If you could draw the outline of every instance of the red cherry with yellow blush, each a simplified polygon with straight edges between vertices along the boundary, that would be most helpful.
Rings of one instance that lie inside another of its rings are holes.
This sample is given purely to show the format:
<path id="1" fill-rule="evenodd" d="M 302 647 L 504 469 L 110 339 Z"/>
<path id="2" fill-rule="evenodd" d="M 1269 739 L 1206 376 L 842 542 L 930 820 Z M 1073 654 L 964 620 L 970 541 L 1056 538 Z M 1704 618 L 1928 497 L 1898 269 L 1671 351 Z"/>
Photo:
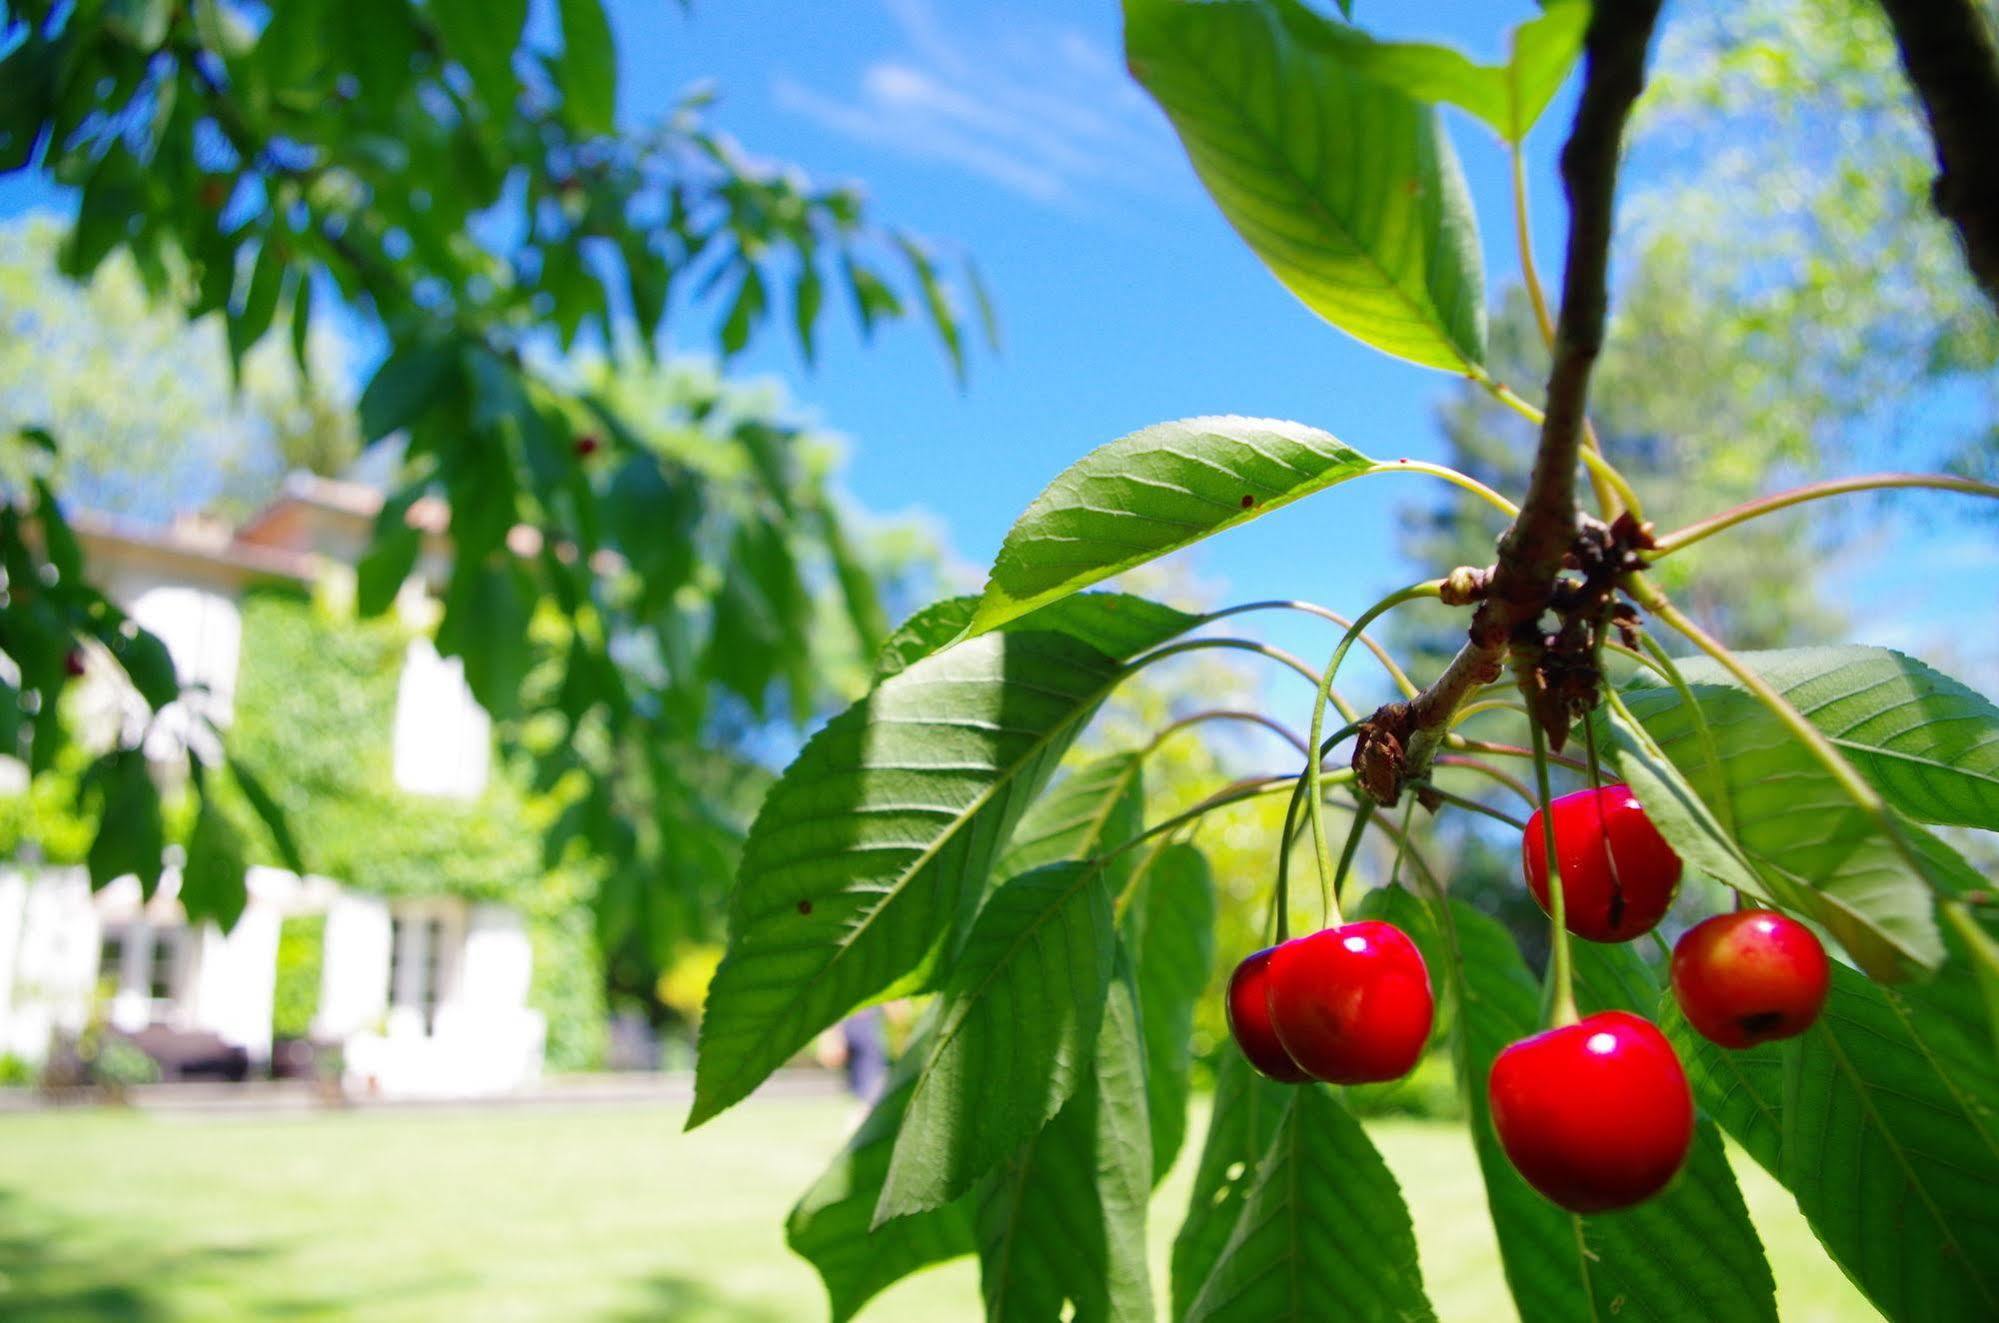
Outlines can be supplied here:
<path id="1" fill-rule="evenodd" d="M 1267 993 L 1270 958 L 1276 948 L 1266 948 L 1245 958 L 1230 975 L 1226 997 L 1226 1012 L 1231 1033 L 1244 1056 L 1255 1069 L 1271 1079 L 1288 1083 L 1304 1082 L 1309 1077 L 1290 1057 L 1278 1040 L 1271 1024 Z"/>
<path id="2" fill-rule="evenodd" d="M 1330 928 L 1282 944 L 1271 953 L 1268 980 L 1269 1016 L 1279 1042 L 1292 1060 L 1310 1076 L 1336 1085 L 1380 1082 L 1399 1078 L 1413 1067 L 1427 1044 L 1434 1017 L 1434 1001 L 1427 969 L 1418 949 L 1400 929 L 1381 921 L 1360 921 Z"/>
<path id="3" fill-rule="evenodd" d="M 1800 1034 L 1816 1020 L 1829 992 L 1831 965 L 1819 939 L 1801 923 L 1771 910 L 1749 909 L 1711 917 L 1686 932 L 1676 945 L 1671 964 L 1671 980 L 1676 1000 L 1689 1023 L 1704 1037 L 1726 1048 L 1739 1049 Z"/>
<path id="4" fill-rule="evenodd" d="M 1557 797 L 1550 805 L 1568 931 L 1594 942 L 1630 941 L 1654 928 L 1671 905 L 1682 871 L 1681 860 L 1660 835 L 1626 785 L 1616 784 Z M 1522 836 L 1523 868 L 1529 887 L 1544 911 L 1549 909 L 1548 875 L 1541 810 L 1534 811 Z"/>
<path id="5" fill-rule="evenodd" d="M 1694 1114 L 1687 1077 L 1670 1043 L 1652 1023 L 1626 1012 L 1609 1010 L 1513 1043 L 1497 1056 L 1489 1073 L 1488 1094 L 1494 1128 L 1510 1161 L 1531 1186 L 1559 1206 L 1580 1213 L 1604 1212 L 1637 1204 L 1663 1189 L 1681 1167 L 1691 1142 Z"/>

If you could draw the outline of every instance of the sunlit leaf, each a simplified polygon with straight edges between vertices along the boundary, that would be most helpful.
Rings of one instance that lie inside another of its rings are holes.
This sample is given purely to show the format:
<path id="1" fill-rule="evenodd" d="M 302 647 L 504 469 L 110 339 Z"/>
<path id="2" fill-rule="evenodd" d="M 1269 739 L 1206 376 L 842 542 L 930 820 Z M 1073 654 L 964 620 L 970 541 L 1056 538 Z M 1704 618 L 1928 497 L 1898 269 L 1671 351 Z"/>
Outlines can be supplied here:
<path id="1" fill-rule="evenodd" d="M 1157 424 L 1097 448 L 1059 475 L 1018 519 L 1004 541 L 970 627 L 979 633 L 1104 579 L 1344 481 L 1395 466 L 1378 464 L 1324 431 L 1291 422 L 1224 416 Z"/>
<path id="2" fill-rule="evenodd" d="M 1434 109 L 1356 68 L 1337 47 L 1298 36 L 1300 22 L 1328 22 L 1255 0 L 1125 0 L 1126 52 L 1133 73 L 1166 110 L 1204 184 L 1237 231 L 1286 287 L 1317 314 L 1376 349 L 1426 366 L 1459 372 L 1484 360 L 1483 270 L 1474 216 L 1460 167 Z"/>

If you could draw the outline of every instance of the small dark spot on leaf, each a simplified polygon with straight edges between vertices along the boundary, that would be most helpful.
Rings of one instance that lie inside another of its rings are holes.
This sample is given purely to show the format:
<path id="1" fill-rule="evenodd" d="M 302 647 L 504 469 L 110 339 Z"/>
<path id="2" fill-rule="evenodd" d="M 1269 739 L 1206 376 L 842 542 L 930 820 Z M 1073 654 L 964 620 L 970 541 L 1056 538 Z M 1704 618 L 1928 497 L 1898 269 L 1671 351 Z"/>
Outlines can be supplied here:
<path id="1" fill-rule="evenodd" d="M 813 910 L 813 903 L 808 899 L 802 899 L 797 902 L 797 910 L 802 915 L 810 915 Z"/>
<path id="2" fill-rule="evenodd" d="M 1240 506 L 1244 509 L 1251 509 L 1255 504 L 1255 497 L 1251 494 L 1246 494 L 1241 497 Z"/>

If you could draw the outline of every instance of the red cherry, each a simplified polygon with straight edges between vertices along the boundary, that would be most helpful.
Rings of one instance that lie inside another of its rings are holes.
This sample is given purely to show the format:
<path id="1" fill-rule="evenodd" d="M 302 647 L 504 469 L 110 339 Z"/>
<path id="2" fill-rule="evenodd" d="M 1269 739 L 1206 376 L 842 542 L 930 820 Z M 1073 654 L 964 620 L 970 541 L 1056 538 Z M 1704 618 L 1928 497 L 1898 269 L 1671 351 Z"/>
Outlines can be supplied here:
<path id="1" fill-rule="evenodd" d="M 1330 1083 L 1349 1084 L 1388 1081 L 1408 1073 L 1422 1053 L 1433 1025 L 1434 1001 L 1426 966 L 1416 947 L 1400 929 L 1380 921 L 1362 921 L 1328 929 L 1284 943 L 1272 951 L 1268 981 L 1269 1017 L 1278 1039 L 1292 1060 L 1311 1076 Z"/>
<path id="2" fill-rule="evenodd" d="M 86 673 L 86 665 L 84 656 L 81 650 L 73 648 L 65 653 L 64 664 L 66 675 L 71 678 L 80 678 Z"/>
<path id="3" fill-rule="evenodd" d="M 592 434 L 583 434 L 575 439 L 573 445 L 574 453 L 581 458 L 586 458 L 592 455 L 599 449 L 600 443 L 596 435 Z"/>
<path id="4" fill-rule="evenodd" d="M 1574 792 L 1552 800 L 1553 825 L 1565 903 L 1565 927 L 1574 934 L 1598 942 L 1627 942 L 1652 930 L 1670 907 L 1682 870 L 1681 860 L 1656 830 L 1627 786 L 1620 784 Z M 1522 836 L 1523 867 L 1531 892 L 1546 911 L 1549 901 L 1541 810 L 1534 811 Z"/>
<path id="5" fill-rule="evenodd" d="M 1511 1044 L 1497 1056 L 1489 1074 L 1488 1093 L 1495 1131 L 1511 1162 L 1529 1184 L 1553 1202 L 1574 1212 L 1589 1213 L 1629 1207 L 1659 1192 L 1679 1170 L 1691 1142 L 1694 1112 L 1687 1077 L 1669 1042 L 1652 1023 L 1626 1012 L 1609 1010 Z"/>
<path id="6" fill-rule="evenodd" d="M 1226 1009 L 1230 1030 L 1244 1056 L 1254 1068 L 1269 1078 L 1286 1083 L 1304 1082 L 1309 1077 L 1290 1057 L 1278 1040 L 1271 1024 L 1267 993 L 1270 958 L 1276 948 L 1268 948 L 1256 952 L 1244 959 L 1231 974 L 1227 988 Z"/>
<path id="7" fill-rule="evenodd" d="M 1738 1049 L 1799 1034 L 1815 1022 L 1829 992 L 1830 964 L 1821 943 L 1807 927 L 1788 917 L 1768 910 L 1750 909 L 1710 917 L 1685 933 L 1676 945 L 1671 964 L 1671 980 L 1676 1000 L 1690 1024 L 1704 1037 L 1724 1047 Z"/>

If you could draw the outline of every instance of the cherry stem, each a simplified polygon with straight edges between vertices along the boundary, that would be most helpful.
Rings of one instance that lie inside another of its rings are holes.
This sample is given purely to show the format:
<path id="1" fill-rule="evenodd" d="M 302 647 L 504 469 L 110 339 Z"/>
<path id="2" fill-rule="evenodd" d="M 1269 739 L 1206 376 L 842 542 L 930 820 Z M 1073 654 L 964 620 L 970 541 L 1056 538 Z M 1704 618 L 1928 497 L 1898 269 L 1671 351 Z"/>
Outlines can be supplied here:
<path id="1" fill-rule="evenodd" d="M 1323 882 L 1334 875 L 1334 865 L 1323 824 L 1322 764 L 1325 748 L 1321 740 L 1325 711 L 1340 666 L 1351 647 L 1369 623 L 1397 605 L 1416 599 L 1438 597 L 1444 580 L 1429 580 L 1391 593 L 1370 607 L 1353 622 L 1334 650 L 1318 683 L 1318 692 L 1313 706 L 1308 743 L 1318 754 L 1308 759 L 1307 774 L 1310 783 L 1308 809 L 1316 859 Z M 1336 900 L 1328 917 L 1338 923 Z"/>
<path id="2" fill-rule="evenodd" d="M 1545 861 L 1547 866 L 1551 927 L 1551 955 L 1549 969 L 1550 1006 L 1549 1025 L 1557 1028 L 1576 1023 L 1580 1019 L 1573 994 L 1571 960 L 1566 926 L 1565 897 L 1556 845 L 1552 812 L 1543 810 L 1541 817 Z M 1550 805 L 1551 797 L 1545 735 L 1537 721 L 1530 724 L 1534 747 L 1536 782 L 1543 805 Z"/>
<path id="3" fill-rule="evenodd" d="M 1344 630 L 1351 628 L 1353 623 L 1348 617 L 1312 602 L 1296 599 L 1270 599 L 1227 607 L 1201 617 L 1204 624 L 1228 617 L 1257 611 L 1285 609 L 1313 615 L 1337 625 Z M 1376 657 L 1405 696 L 1413 696 L 1418 690 L 1398 663 L 1377 641 L 1363 632 L 1359 639 Z"/>
<path id="4" fill-rule="evenodd" d="M 1373 473 L 1412 472 L 1438 477 L 1480 498 L 1512 519 L 1518 516 L 1519 510 L 1517 505 L 1478 480 L 1455 469 L 1423 461 L 1404 458 L 1376 463 L 1367 471 Z"/>
<path id="5" fill-rule="evenodd" d="M 1948 475 L 1890 472 L 1818 482 L 1768 496 L 1758 498 L 1659 538 L 1650 554 L 1657 558 L 1669 555 L 1721 531 L 1769 513 L 1819 499 L 1862 491 L 1916 488 L 1936 489 L 1986 497 L 1999 497 L 1999 485 Z"/>
<path id="6" fill-rule="evenodd" d="M 1231 637 L 1204 637 L 1184 640 L 1162 646 L 1127 663 L 1119 678 L 1127 678 L 1145 668 L 1174 656 L 1207 649 L 1221 649 L 1245 651 L 1269 658 L 1303 677 L 1317 689 L 1320 684 L 1320 675 L 1293 654 L 1255 640 Z M 1331 704 L 1348 720 L 1357 719 L 1358 713 L 1336 692 L 1330 695 Z"/>
<path id="7" fill-rule="evenodd" d="M 1538 806 L 1539 802 L 1532 791 L 1523 783 L 1509 774 L 1481 760 L 1460 755 L 1445 754 L 1436 758 L 1436 766 L 1454 768 L 1476 772 L 1511 790 L 1531 808 Z"/>
<path id="8" fill-rule="evenodd" d="M 1377 807 L 1371 796 L 1361 795 L 1358 799 L 1347 840 L 1343 848 L 1332 883 L 1333 904 L 1328 907 L 1328 915 L 1335 912 L 1344 898 L 1344 886 L 1367 824 Z"/>
<path id="9" fill-rule="evenodd" d="M 1288 727 L 1264 714 L 1255 711 L 1234 709 L 1206 709 L 1175 720 L 1160 729 L 1140 753 L 1141 757 L 1149 755 L 1173 735 L 1203 723 L 1223 721 L 1235 721 L 1259 726 L 1285 740 L 1303 756 L 1309 756 L 1309 747 L 1303 739 Z"/>
<path id="10" fill-rule="evenodd" d="M 1431 784 L 1429 791 L 1443 801 L 1491 818 L 1519 831 L 1524 831 L 1527 825 L 1525 821 L 1471 797 L 1442 790 Z"/>
<path id="11" fill-rule="evenodd" d="M 1461 751 L 1524 759 L 1536 758 L 1535 751 L 1517 746 L 1472 739 L 1453 734 L 1446 739 L 1447 747 Z M 1586 770 L 1583 762 L 1566 756 L 1549 753 L 1544 755 L 1547 762 L 1577 771 Z"/>

